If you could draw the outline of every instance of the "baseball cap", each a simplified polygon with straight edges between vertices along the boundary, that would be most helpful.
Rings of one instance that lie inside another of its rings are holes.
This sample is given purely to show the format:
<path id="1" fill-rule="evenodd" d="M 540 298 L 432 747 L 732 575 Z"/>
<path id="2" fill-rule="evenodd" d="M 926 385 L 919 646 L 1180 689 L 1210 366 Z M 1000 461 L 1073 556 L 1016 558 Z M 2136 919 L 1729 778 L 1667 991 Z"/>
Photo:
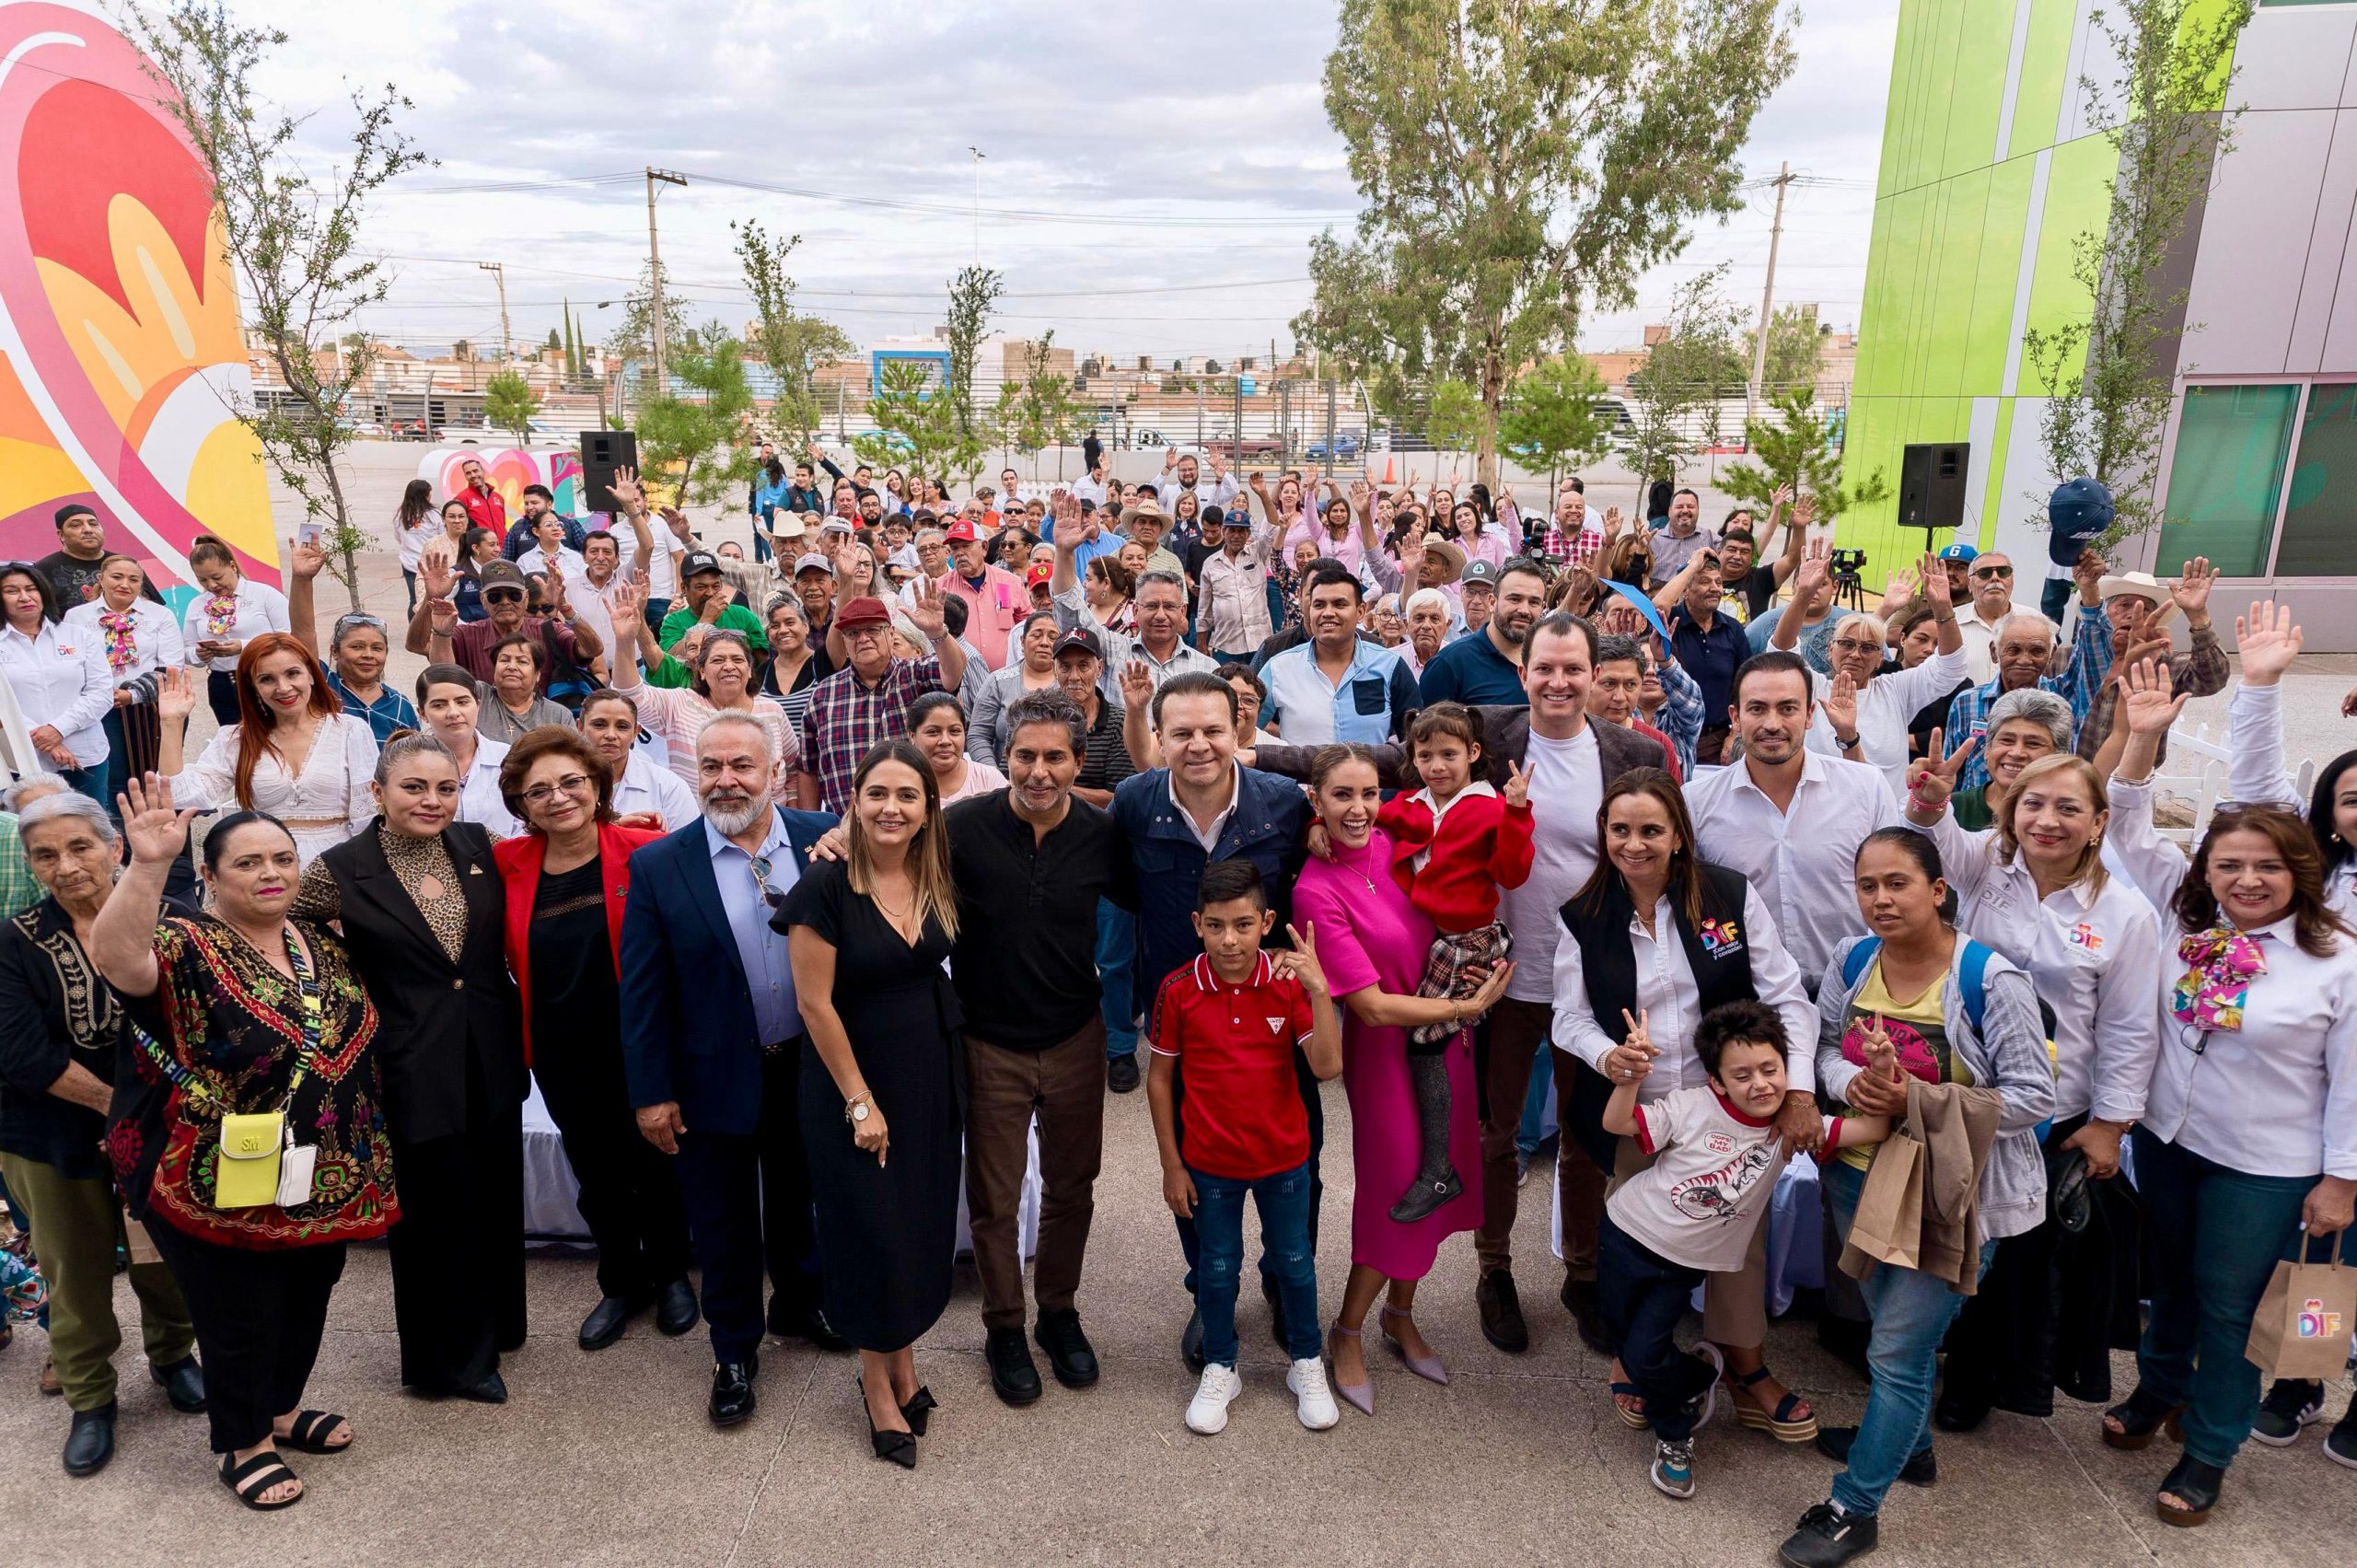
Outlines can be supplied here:
<path id="1" fill-rule="evenodd" d="M 891 623 L 891 615 L 880 600 L 872 597 L 861 597 L 849 601 L 836 615 L 835 627 L 846 633 L 861 627 Z"/>
<path id="2" fill-rule="evenodd" d="M 486 563 L 477 570 L 479 587 L 485 592 L 494 587 L 505 587 L 523 590 L 528 588 L 526 575 L 515 563 L 502 559 Z"/>
<path id="3" fill-rule="evenodd" d="M 794 575 L 798 576 L 802 572 L 814 569 L 825 572 L 831 575 L 833 571 L 831 562 L 824 555 L 816 552 L 810 552 L 800 556 L 795 563 Z"/>
<path id="4" fill-rule="evenodd" d="M 709 552 L 692 551 L 685 554 L 681 560 L 679 576 L 682 583 L 702 573 L 718 573 L 722 570 L 718 559 Z"/>
<path id="5" fill-rule="evenodd" d="M 1498 569 L 1488 561 L 1477 559 L 1466 564 L 1458 580 L 1461 587 L 1479 584 L 1494 588 L 1499 579 Z"/>
<path id="6" fill-rule="evenodd" d="M 1938 559 L 1942 561 L 1956 561 L 1968 563 L 1977 558 L 1979 552 L 1975 546 L 1959 541 L 1954 542 L 1938 552 Z"/>
<path id="7" fill-rule="evenodd" d="M 1053 576 L 1053 568 L 1046 563 L 1039 563 L 1029 566 L 1025 575 L 1026 587 L 1035 587 L 1051 583 Z"/>
<path id="8" fill-rule="evenodd" d="M 853 526 L 848 521 L 840 517 L 830 516 L 821 524 L 820 532 L 850 536 L 855 532 Z"/>
<path id="9" fill-rule="evenodd" d="M 1102 643 L 1096 632 L 1085 627 L 1078 627 L 1065 633 L 1055 645 L 1052 656 L 1059 658 L 1066 652 L 1080 652 L 1101 660 L 1104 656 Z"/>
<path id="10" fill-rule="evenodd" d="M 961 517 L 948 526 L 946 531 L 946 540 L 950 542 L 974 542 L 978 537 L 975 524 L 971 519 Z"/>
<path id="11" fill-rule="evenodd" d="M 1249 512 L 1241 507 L 1237 507 L 1221 512 L 1220 524 L 1222 528 L 1237 528 L 1248 529 L 1253 526 Z M 1217 507 L 1212 511 L 1221 511 Z"/>

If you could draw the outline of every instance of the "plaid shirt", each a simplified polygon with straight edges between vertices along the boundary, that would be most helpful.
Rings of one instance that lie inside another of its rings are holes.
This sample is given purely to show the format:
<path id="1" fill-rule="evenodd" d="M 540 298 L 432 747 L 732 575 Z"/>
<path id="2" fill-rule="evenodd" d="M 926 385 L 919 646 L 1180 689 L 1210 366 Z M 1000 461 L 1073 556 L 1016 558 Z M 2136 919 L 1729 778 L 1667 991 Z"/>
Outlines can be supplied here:
<path id="1" fill-rule="evenodd" d="M 2207 624 L 2190 630 L 2189 649 L 2168 657 L 2173 692 L 2211 696 L 2225 689 L 2230 674 L 2228 660 L 2213 628 Z M 2080 757 L 2092 761 L 2115 726 L 2119 686 L 2107 681 L 2095 692 L 2084 714 L 2081 716 L 2075 750 Z M 2165 734 L 2162 735 L 2156 762 L 2165 758 Z"/>
<path id="2" fill-rule="evenodd" d="M 853 775 L 870 749 L 883 740 L 907 735 L 906 710 L 920 696 L 943 688 L 939 657 L 929 656 L 916 660 L 896 658 L 873 688 L 861 681 L 853 668 L 845 668 L 814 685 L 799 736 L 802 770 L 813 773 L 820 783 L 820 809 L 841 814 L 849 807 Z"/>
<path id="3" fill-rule="evenodd" d="M 0 919 L 9 918 L 40 901 L 46 895 L 30 875 L 19 834 L 16 815 L 0 810 Z"/>
<path id="4" fill-rule="evenodd" d="M 1661 663 L 1658 676 L 1665 693 L 1665 703 L 1651 722 L 1671 739 L 1683 776 L 1691 777 L 1696 765 L 1696 748 L 1706 714 L 1706 705 L 1699 684 L 1673 659 Z"/>
<path id="5" fill-rule="evenodd" d="M 2082 605 L 2066 667 L 2061 673 L 2040 678 L 2038 688 L 2065 697 L 2076 724 L 2084 726 L 2095 700 L 2104 686 L 2113 660 L 2112 631 L 2107 614 L 2099 607 Z M 2002 673 L 1982 685 L 1956 692 L 1951 706 L 1945 738 L 1945 750 L 1951 756 L 1970 736 L 1986 733 L 1988 711 L 2002 694 Z M 1956 783 L 1958 791 L 1985 786 L 1990 779 L 1985 742 L 1966 762 Z"/>

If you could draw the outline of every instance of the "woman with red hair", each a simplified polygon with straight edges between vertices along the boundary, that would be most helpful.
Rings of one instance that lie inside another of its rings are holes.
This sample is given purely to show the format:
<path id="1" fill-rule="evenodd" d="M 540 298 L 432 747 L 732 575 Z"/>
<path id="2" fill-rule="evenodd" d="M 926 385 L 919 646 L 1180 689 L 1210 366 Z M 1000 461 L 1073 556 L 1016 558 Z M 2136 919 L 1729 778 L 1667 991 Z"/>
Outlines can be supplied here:
<path id="1" fill-rule="evenodd" d="M 368 788 L 379 751 L 368 723 L 343 715 L 337 699 L 319 679 L 317 661 L 293 635 L 273 631 L 245 641 L 234 672 L 238 721 L 220 728 L 195 762 L 183 765 L 184 725 L 197 700 L 193 682 L 186 671 L 169 672 L 159 694 L 159 771 L 170 776 L 175 800 L 203 810 L 231 807 L 267 812 L 284 823 L 305 865 L 324 849 L 351 837 L 377 815 Z"/>

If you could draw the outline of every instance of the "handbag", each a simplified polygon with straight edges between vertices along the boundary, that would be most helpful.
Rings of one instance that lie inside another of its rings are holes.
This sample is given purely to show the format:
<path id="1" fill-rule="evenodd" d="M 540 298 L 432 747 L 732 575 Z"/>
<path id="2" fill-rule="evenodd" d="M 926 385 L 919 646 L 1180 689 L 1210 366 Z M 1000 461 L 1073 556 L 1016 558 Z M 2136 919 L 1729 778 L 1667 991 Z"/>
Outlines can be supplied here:
<path id="1" fill-rule="evenodd" d="M 2324 1238 L 2330 1252 L 2327 1263 L 2306 1261 L 2306 1237 L 2303 1236 L 2296 1259 L 2278 1260 L 2256 1311 L 2245 1353 L 2261 1374 L 2271 1378 L 2322 1380 L 2339 1377 L 2349 1354 L 2352 1331 L 2357 1330 L 2357 1270 L 2341 1266 L 2336 1237 Z"/>
<path id="2" fill-rule="evenodd" d="M 317 1054 L 320 1032 L 320 998 L 315 976 L 300 945 L 290 940 L 285 946 L 300 994 L 301 1029 L 296 1066 L 282 1106 L 273 1112 L 225 1113 L 220 1121 L 219 1157 L 215 1167 L 215 1205 L 224 1210 L 276 1204 L 284 1207 L 309 1202 L 316 1151 L 308 1145 L 295 1145 L 287 1115 L 309 1063 Z"/>

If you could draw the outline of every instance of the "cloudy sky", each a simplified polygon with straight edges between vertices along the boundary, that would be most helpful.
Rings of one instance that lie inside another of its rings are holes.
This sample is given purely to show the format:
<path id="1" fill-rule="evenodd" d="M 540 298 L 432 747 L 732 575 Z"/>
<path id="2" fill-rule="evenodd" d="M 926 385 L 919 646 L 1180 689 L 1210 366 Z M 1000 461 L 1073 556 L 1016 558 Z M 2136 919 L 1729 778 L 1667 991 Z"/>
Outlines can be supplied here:
<path id="1" fill-rule="evenodd" d="M 389 79 L 415 102 L 404 123 L 438 165 L 406 178 L 380 201 L 368 230 L 400 274 L 373 327 L 422 349 L 498 338 L 495 281 L 477 262 L 503 261 L 517 337 L 543 338 L 568 297 L 597 334 L 600 302 L 619 300 L 646 255 L 645 165 L 679 169 L 691 183 L 660 195 L 661 248 L 695 315 L 740 323 L 749 312 L 730 250 L 730 220 L 749 217 L 803 238 L 793 265 L 805 308 L 833 318 L 856 342 L 931 329 L 947 275 L 979 255 L 1007 278 L 1000 325 L 1092 353 L 1232 355 L 1291 343 L 1284 324 L 1307 300 L 1306 242 L 1323 226 L 1347 226 L 1358 205 L 1318 83 L 1335 25 L 1333 0 L 1124 0 L 1109 6 L 1066 0 L 678 0 L 624 7 L 520 0 L 321 6 L 315 0 L 230 0 L 237 14 L 289 34 L 265 86 L 289 108 L 318 110 L 306 142 L 324 157 L 351 122 L 343 93 Z M 1815 300 L 1837 327 L 1857 319 L 1897 7 L 1887 0 L 1814 0 L 1796 29 L 1799 66 L 1755 125 L 1746 169 L 1771 176 L 1783 158 L 1816 181 L 1789 195 L 1777 290 L 1780 300 Z M 1731 261 L 1730 294 L 1758 308 L 1773 193 L 1762 189 L 1747 210 L 1697 233 L 1685 257 L 1643 280 L 1638 311 L 1587 323 L 1583 347 L 1629 343 L 1695 268 Z M 973 147 L 984 153 L 977 237 Z"/>

